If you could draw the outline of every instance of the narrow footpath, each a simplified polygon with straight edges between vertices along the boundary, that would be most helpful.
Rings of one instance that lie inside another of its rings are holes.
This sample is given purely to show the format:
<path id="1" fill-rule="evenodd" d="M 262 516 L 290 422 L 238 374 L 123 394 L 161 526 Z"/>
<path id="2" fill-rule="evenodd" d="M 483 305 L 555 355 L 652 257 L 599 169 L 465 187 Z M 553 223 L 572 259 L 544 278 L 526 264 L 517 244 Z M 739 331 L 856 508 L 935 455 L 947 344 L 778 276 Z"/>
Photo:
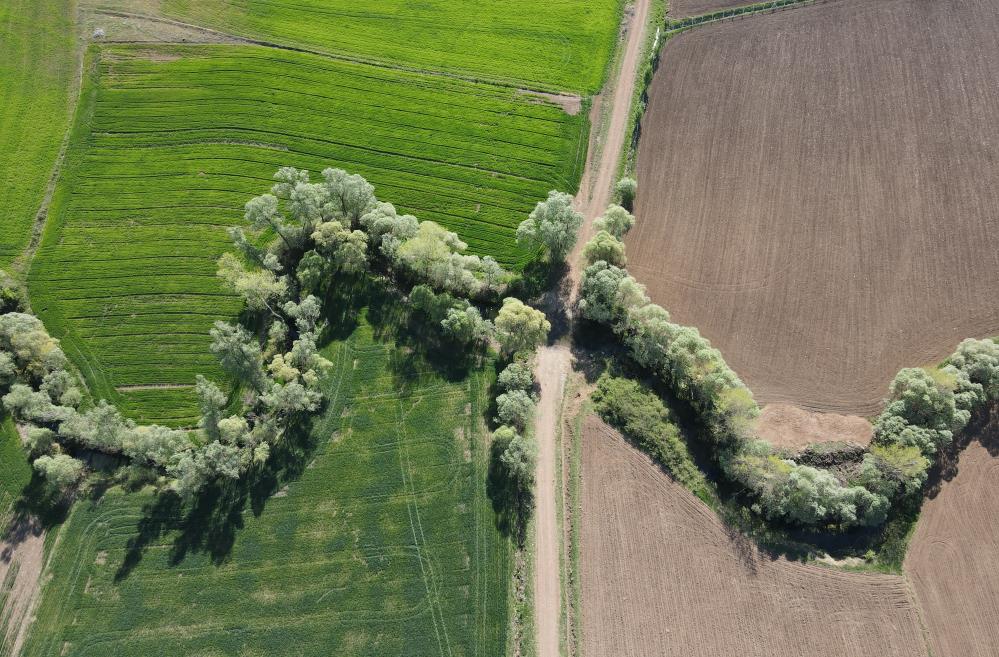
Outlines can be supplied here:
<path id="1" fill-rule="evenodd" d="M 556 443 L 565 381 L 571 367 L 571 354 L 566 344 L 557 344 L 539 349 L 535 374 L 542 390 L 535 421 L 535 435 L 539 444 L 535 517 L 536 521 L 534 603 L 539 657 L 560 657 L 561 588 L 560 573 L 560 538 L 557 508 L 559 501 L 556 478 L 558 456 Z M 601 214 L 610 200 L 620 158 L 628 136 L 626 132 L 645 39 L 651 0 L 635 0 L 624 20 L 621 65 L 610 75 L 599 102 L 609 104 L 606 125 L 593 125 L 586 165 L 575 204 L 585 218 L 576 248 L 569 260 L 569 298 L 574 298 L 581 271 L 581 248 L 592 232 L 592 220 Z"/>

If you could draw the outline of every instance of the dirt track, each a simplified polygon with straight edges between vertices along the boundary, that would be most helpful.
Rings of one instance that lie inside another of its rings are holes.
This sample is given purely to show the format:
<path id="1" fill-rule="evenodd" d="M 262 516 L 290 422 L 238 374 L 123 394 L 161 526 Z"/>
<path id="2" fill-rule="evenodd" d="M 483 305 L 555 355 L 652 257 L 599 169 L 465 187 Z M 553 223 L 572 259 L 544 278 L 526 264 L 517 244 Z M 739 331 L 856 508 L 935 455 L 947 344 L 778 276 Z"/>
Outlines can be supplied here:
<path id="1" fill-rule="evenodd" d="M 586 657 L 801 657 L 916 657 L 927 653 L 916 610 L 903 577 L 852 573 L 769 558 L 756 552 L 750 543 L 730 536 L 715 514 L 595 417 L 588 418 L 583 435 L 582 526 L 583 645 Z"/>
<path id="2" fill-rule="evenodd" d="M 934 657 L 992 657 L 999 653 L 999 509 L 999 417 L 993 417 L 992 423 L 961 453 L 955 476 L 942 484 L 939 494 L 926 501 L 905 562 L 905 571 L 912 581 L 930 633 Z"/>
<path id="3" fill-rule="evenodd" d="M 950 353 L 961 338 L 999 334 L 999 230 L 999 39 L 999 7 L 992 1 L 844 0 L 708 25 L 686 32 L 666 45 L 643 124 L 638 156 L 637 226 L 628 237 L 629 268 L 678 322 L 698 327 L 722 352 L 762 402 L 784 401 L 809 409 L 868 415 L 875 413 L 894 373 L 901 367 L 933 363 Z"/>
<path id="4" fill-rule="evenodd" d="M 26 636 L 41 584 L 41 574 L 44 563 L 44 548 L 45 534 L 34 521 L 17 521 L 8 531 L 8 538 L 0 542 L 0 584 L 3 584 L 11 569 L 16 566 L 17 570 L 6 603 L 0 606 L 0 630 L 7 619 L 6 635 L 0 633 L 0 653 L 17 656 Z M 9 648 L 9 653 L 3 653 L 4 648 Z"/>
<path id="5" fill-rule="evenodd" d="M 539 443 L 535 516 L 536 530 L 535 553 L 535 620 L 538 655 L 544 657 L 560 657 L 560 619 L 562 614 L 557 505 L 562 497 L 556 491 L 557 452 L 556 443 L 564 381 L 571 366 L 571 354 L 568 348 L 557 344 L 540 348 L 535 374 L 542 390 L 535 422 L 535 436 Z M 575 295 L 578 282 L 581 246 L 592 232 L 591 221 L 601 214 L 610 200 L 624 143 L 644 43 L 651 0 L 636 0 L 624 22 L 621 65 L 611 76 L 598 103 L 609 103 L 606 126 L 593 126 L 583 178 L 574 205 L 586 217 L 576 247 L 569 259 L 570 272 L 567 278 L 570 299 Z M 549 305 L 560 308 L 564 298 Z M 600 116 L 596 110 L 590 117 Z"/>

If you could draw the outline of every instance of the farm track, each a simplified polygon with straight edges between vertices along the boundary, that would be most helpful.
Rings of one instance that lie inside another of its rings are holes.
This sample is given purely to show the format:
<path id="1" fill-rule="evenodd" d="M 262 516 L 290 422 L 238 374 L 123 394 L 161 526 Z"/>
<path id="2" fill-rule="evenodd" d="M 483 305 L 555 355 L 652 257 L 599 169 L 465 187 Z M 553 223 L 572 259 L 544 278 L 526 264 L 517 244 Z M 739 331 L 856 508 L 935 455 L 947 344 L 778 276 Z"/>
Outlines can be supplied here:
<path id="1" fill-rule="evenodd" d="M 677 323 L 695 326 L 718 347 L 762 403 L 784 402 L 809 410 L 859 415 L 876 414 L 892 375 L 902 367 L 939 362 L 962 339 L 999 333 L 999 309 L 993 298 L 999 282 L 999 236 L 992 228 L 999 214 L 999 190 L 989 182 L 999 177 L 999 51 L 995 40 L 999 19 L 994 3 L 970 0 L 948 5 L 900 0 L 865 2 L 842 0 L 714 23 L 678 35 L 665 45 L 642 125 L 637 166 L 640 181 L 636 228 L 628 235 L 629 267 Z"/>
<path id="2" fill-rule="evenodd" d="M 761 553 L 752 541 L 726 527 L 715 513 L 595 416 L 584 420 L 583 442 L 581 562 L 584 611 L 583 654 L 589 657 L 792 657 L 915 657 L 928 655 L 917 607 L 902 576 L 847 572 L 834 568 L 793 562 Z"/>
<path id="3" fill-rule="evenodd" d="M 557 507 L 566 498 L 556 489 L 557 473 L 561 466 L 557 440 L 565 381 L 572 365 L 571 351 L 563 344 L 555 344 L 539 349 L 535 374 L 541 389 L 534 429 L 539 448 L 537 472 L 535 521 L 536 525 L 535 558 L 535 619 L 538 656 L 543 657 L 559 657 L 562 632 L 570 629 L 560 627 L 563 604 L 561 597 L 560 545 L 562 533 L 559 529 Z M 571 304 L 579 280 L 581 247 L 592 231 L 591 221 L 601 214 L 608 204 L 622 154 L 636 81 L 645 43 L 651 0 L 636 0 L 631 13 L 624 21 L 621 67 L 610 76 L 600 103 L 609 103 L 610 109 L 605 130 L 593 129 L 581 186 L 575 200 L 576 208 L 585 216 L 577 247 L 569 259 L 568 292 L 562 288 L 556 294 L 565 294 Z M 592 116 L 600 115 L 596 107 Z"/>

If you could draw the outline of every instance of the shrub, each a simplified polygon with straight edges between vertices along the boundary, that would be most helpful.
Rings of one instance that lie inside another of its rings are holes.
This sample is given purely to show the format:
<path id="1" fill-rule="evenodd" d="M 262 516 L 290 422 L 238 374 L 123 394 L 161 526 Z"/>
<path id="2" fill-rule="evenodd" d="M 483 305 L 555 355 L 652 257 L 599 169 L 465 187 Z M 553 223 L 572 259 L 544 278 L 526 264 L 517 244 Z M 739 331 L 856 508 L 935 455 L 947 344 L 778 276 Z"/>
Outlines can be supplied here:
<path id="1" fill-rule="evenodd" d="M 623 238 L 630 230 L 633 226 L 635 222 L 635 217 L 627 210 L 619 205 L 613 204 L 608 206 L 603 215 L 594 220 L 594 227 L 599 231 L 605 231 L 619 240 Z"/>
<path id="2" fill-rule="evenodd" d="M 615 186 L 615 193 L 620 202 L 620 205 L 629 211 L 633 211 L 634 207 L 634 200 L 637 193 L 637 182 L 634 178 L 626 177 L 619 180 Z"/>
<path id="3" fill-rule="evenodd" d="M 534 402 L 530 395 L 524 390 L 513 390 L 501 394 L 496 398 L 497 414 L 497 419 L 500 424 L 512 426 L 521 430 L 525 428 L 534 410 Z"/>
<path id="4" fill-rule="evenodd" d="M 82 462 L 65 454 L 58 454 L 54 456 L 43 455 L 36 459 L 33 464 L 34 469 L 43 476 L 47 483 L 54 489 L 64 490 L 76 484 L 82 476 L 84 467 Z"/>
<path id="5" fill-rule="evenodd" d="M 516 390 L 531 392 L 535 385 L 535 381 L 531 367 L 525 362 L 516 361 L 509 364 L 498 376 L 497 383 L 501 390 L 508 392 Z"/>

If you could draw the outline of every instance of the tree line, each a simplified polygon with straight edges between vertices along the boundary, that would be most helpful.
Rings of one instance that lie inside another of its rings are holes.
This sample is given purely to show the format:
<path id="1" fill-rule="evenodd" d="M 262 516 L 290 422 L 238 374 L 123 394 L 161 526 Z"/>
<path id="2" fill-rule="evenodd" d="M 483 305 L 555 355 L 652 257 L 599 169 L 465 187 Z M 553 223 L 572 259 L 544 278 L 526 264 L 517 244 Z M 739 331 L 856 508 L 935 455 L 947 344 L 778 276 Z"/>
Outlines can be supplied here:
<path id="1" fill-rule="evenodd" d="M 274 446 L 285 439 L 291 424 L 318 410 L 323 401 L 321 383 L 331 364 L 320 354 L 318 345 L 325 326 L 323 300 L 340 278 L 355 274 L 384 276 L 407 296 L 411 308 L 437 326 L 442 336 L 465 349 L 496 344 L 510 364 L 500 378 L 503 391 L 496 403 L 501 426 L 497 433 L 506 443 L 504 462 L 517 486 L 529 487 L 535 449 L 522 435 L 531 412 L 527 362 L 533 349 L 546 340 L 550 326 L 541 312 L 505 294 L 516 277 L 490 257 L 466 254 L 467 245 L 454 233 L 433 222 L 419 220 L 376 198 L 373 187 L 363 177 L 328 167 L 315 182 L 307 171 L 284 166 L 276 172 L 271 190 L 245 203 L 245 218 L 251 232 L 235 225 L 228 230 L 235 250 L 220 257 L 217 270 L 224 287 L 243 299 L 252 319 L 245 325 L 219 321 L 210 329 L 210 349 L 241 394 L 237 411 L 218 383 L 199 375 L 194 383 L 201 413 L 197 428 L 188 430 L 133 423 L 105 400 L 90 402 L 60 347 L 37 318 L 24 312 L 6 276 L 0 277 L 0 390 L 5 407 L 23 427 L 24 441 L 37 471 L 56 489 L 70 489 L 85 476 L 87 451 L 109 453 L 160 473 L 166 488 L 188 499 L 213 479 L 238 479 L 249 469 L 266 463 Z M 582 217 L 571 212 L 571 197 L 553 191 L 526 219 L 518 235 L 525 244 L 565 257 Z"/>
<path id="2" fill-rule="evenodd" d="M 999 345 L 990 340 L 965 340 L 940 368 L 905 368 L 893 379 L 884 411 L 875 420 L 873 441 L 857 469 L 847 475 L 795 462 L 753 434 L 753 421 L 760 411 L 750 391 L 712 345 L 694 328 L 671 323 L 668 311 L 650 301 L 644 287 L 627 272 L 623 236 L 635 221 L 623 208 L 613 206 L 597 222 L 598 232 L 583 249 L 588 265 L 581 280 L 579 310 L 584 318 L 610 327 L 625 346 L 633 359 L 663 382 L 674 395 L 691 406 L 703 429 L 700 433 L 725 475 L 742 486 L 754 500 L 753 509 L 766 518 L 804 527 L 845 529 L 883 524 L 892 506 L 908 496 L 921 494 L 930 465 L 943 447 L 967 424 L 974 410 L 999 396 Z"/>

